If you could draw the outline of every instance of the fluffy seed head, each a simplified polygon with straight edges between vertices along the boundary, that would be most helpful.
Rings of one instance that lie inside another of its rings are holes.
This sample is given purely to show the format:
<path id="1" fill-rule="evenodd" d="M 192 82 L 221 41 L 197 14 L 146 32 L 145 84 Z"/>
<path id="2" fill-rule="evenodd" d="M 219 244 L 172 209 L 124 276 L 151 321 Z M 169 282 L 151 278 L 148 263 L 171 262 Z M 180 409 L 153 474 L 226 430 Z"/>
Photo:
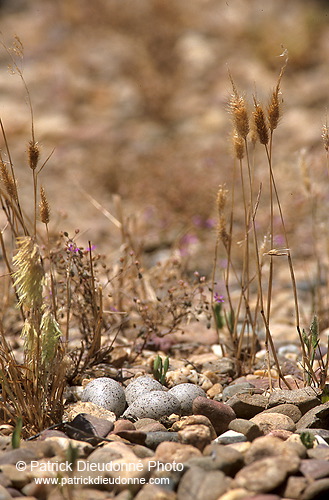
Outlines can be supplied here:
<path id="1" fill-rule="evenodd" d="M 39 160 L 40 152 L 39 146 L 37 142 L 31 140 L 29 143 L 28 150 L 29 165 L 32 170 L 35 170 L 37 166 Z"/>
<path id="2" fill-rule="evenodd" d="M 15 182 L 13 178 L 10 174 L 7 167 L 3 161 L 1 159 L 0 164 L 0 177 L 2 182 L 9 197 L 15 200 L 16 202 L 18 199 L 17 190 Z"/>
<path id="3" fill-rule="evenodd" d="M 280 116 L 280 107 L 278 95 L 280 93 L 276 90 L 274 90 L 272 94 L 268 108 L 268 117 L 269 125 L 271 132 L 277 128 Z"/>
<path id="4" fill-rule="evenodd" d="M 265 116 L 264 112 L 261 106 L 257 103 L 255 99 L 254 100 L 255 110 L 253 114 L 254 119 L 255 127 L 260 143 L 264 145 L 268 144 L 269 138 L 268 132 L 268 128 L 266 123 Z"/>
<path id="5" fill-rule="evenodd" d="M 50 219 L 50 208 L 45 192 L 43 187 L 41 187 L 40 194 L 40 204 L 39 202 L 40 217 L 41 221 L 45 224 L 48 224 Z"/>
<path id="6" fill-rule="evenodd" d="M 217 194 L 217 200 L 218 220 L 217 229 L 218 235 L 225 247 L 227 247 L 229 243 L 229 235 L 226 229 L 226 220 L 225 216 L 224 211 L 226 204 L 227 196 L 228 192 L 223 185 L 220 185 Z"/>
<path id="7" fill-rule="evenodd" d="M 280 105 L 280 99 L 279 97 L 281 93 L 280 84 L 287 64 L 288 58 L 285 63 L 281 69 L 276 86 L 272 93 L 268 107 L 268 117 L 269 127 L 272 132 L 277 128 L 281 114 Z"/>
<path id="8" fill-rule="evenodd" d="M 50 311 L 45 311 L 42 317 L 40 326 L 42 334 L 41 338 L 42 344 L 42 360 L 45 364 L 46 368 L 48 368 L 48 366 L 53 360 L 55 356 L 57 347 L 61 336 L 61 331 L 59 325 L 53 316 Z"/>
<path id="9" fill-rule="evenodd" d="M 18 251 L 13 258 L 13 263 L 17 270 L 13 273 L 14 281 L 14 285 L 17 291 L 19 298 L 19 305 L 23 305 L 30 309 L 33 307 L 36 308 L 40 307 L 42 300 L 42 289 L 44 273 L 40 257 L 39 249 L 32 237 L 23 237 L 18 239 Z"/>
<path id="10" fill-rule="evenodd" d="M 234 125 L 237 133 L 241 138 L 245 140 L 250 130 L 249 125 L 249 119 L 246 104 L 244 98 L 240 96 L 238 92 L 231 74 L 229 72 L 229 76 L 232 86 L 233 93 L 231 95 L 229 106 L 231 112 L 233 116 L 234 121 Z"/>
<path id="11" fill-rule="evenodd" d="M 232 94 L 230 102 L 230 107 L 233 117 L 234 121 L 234 125 L 237 133 L 241 138 L 245 140 L 250 130 L 249 125 L 249 121 L 248 114 L 244 98 L 238 95 Z"/>

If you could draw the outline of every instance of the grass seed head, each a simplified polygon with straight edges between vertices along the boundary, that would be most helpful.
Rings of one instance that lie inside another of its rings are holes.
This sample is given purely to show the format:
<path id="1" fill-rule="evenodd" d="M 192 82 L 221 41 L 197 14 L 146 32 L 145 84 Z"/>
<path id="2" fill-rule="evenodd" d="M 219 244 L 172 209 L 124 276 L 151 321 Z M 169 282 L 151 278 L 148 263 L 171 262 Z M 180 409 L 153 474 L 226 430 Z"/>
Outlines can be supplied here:
<path id="1" fill-rule="evenodd" d="M 40 328 L 42 333 L 42 360 L 45 365 L 46 370 L 51 364 L 55 357 L 57 348 L 61 335 L 61 331 L 59 325 L 50 311 L 46 310 L 42 316 Z"/>
<path id="2" fill-rule="evenodd" d="M 19 305 L 24 305 L 29 309 L 33 307 L 36 308 L 40 307 L 42 303 L 42 289 L 44 273 L 40 257 L 39 249 L 32 237 L 23 237 L 18 239 L 19 250 L 13 258 L 13 262 L 17 270 L 13 273 L 14 281 L 14 285 L 17 291 L 19 298 Z"/>
<path id="3" fill-rule="evenodd" d="M 272 93 L 272 94 L 268 108 L 268 116 L 269 126 L 272 133 L 276 128 L 277 128 L 280 117 L 280 111 L 279 96 L 279 89 L 277 86 L 276 88 Z"/>
<path id="4" fill-rule="evenodd" d="M 7 167 L 3 161 L 1 159 L 0 164 L 0 177 L 6 191 L 10 198 L 17 202 L 18 198 L 17 190 L 15 182 L 12 176 L 9 172 Z"/>
<path id="5" fill-rule="evenodd" d="M 40 192 L 40 205 L 39 203 L 40 216 L 41 222 L 45 224 L 48 224 L 50 220 L 50 207 L 43 187 L 41 187 Z"/>
<path id="6" fill-rule="evenodd" d="M 246 105 L 245 100 L 242 96 L 240 96 L 235 85 L 232 77 L 229 72 L 229 77 L 231 81 L 233 93 L 231 95 L 229 106 L 231 112 L 233 116 L 234 121 L 234 125 L 237 133 L 242 139 L 246 139 L 250 130 L 248 113 Z"/>
<path id="7" fill-rule="evenodd" d="M 281 114 L 280 103 L 280 99 L 279 97 L 281 93 L 280 84 L 281 86 L 281 80 L 283 76 L 287 64 L 288 58 L 285 63 L 281 69 L 276 86 L 272 93 L 268 107 L 267 111 L 268 113 L 268 118 L 269 126 L 271 133 L 277 128 Z"/>
<path id="8" fill-rule="evenodd" d="M 32 170 L 35 170 L 38 164 L 39 159 L 40 155 L 40 149 L 38 143 L 32 140 L 29 142 L 28 151 L 29 165 Z"/>
<path id="9" fill-rule="evenodd" d="M 258 138 L 261 144 L 266 145 L 268 144 L 269 138 L 268 131 L 268 127 L 266 123 L 265 115 L 262 107 L 257 103 L 255 97 L 254 100 L 255 110 L 253 114 L 255 126 L 255 129 L 257 133 Z"/>
<path id="10" fill-rule="evenodd" d="M 243 97 L 232 94 L 230 102 L 230 108 L 234 119 L 234 123 L 237 134 L 243 139 L 245 140 L 247 137 L 250 129 L 249 125 L 249 121 L 248 114 L 244 98 Z"/>
<path id="11" fill-rule="evenodd" d="M 229 235 L 226 229 L 226 219 L 224 211 L 226 204 L 227 196 L 228 192 L 223 185 L 220 185 L 217 194 L 217 198 L 216 203 L 217 201 L 218 219 L 218 223 L 217 227 L 218 235 L 226 248 L 229 243 Z"/>

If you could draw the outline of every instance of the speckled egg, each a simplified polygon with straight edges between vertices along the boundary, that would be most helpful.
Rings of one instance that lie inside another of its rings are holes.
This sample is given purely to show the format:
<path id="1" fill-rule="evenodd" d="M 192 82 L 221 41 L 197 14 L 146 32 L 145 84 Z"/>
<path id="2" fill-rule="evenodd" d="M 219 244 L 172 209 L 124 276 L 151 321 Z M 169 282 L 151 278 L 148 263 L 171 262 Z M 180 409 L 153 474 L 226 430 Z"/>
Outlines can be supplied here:
<path id="1" fill-rule="evenodd" d="M 91 402 L 108 410 L 114 412 L 117 417 L 121 416 L 125 409 L 126 405 L 125 392 L 121 385 L 116 381 L 107 377 L 100 377 L 89 382 L 84 389 L 81 398 L 82 402 Z"/>
<path id="2" fill-rule="evenodd" d="M 134 380 L 127 386 L 125 390 L 125 394 L 126 400 L 128 405 L 130 405 L 139 397 L 143 394 L 149 393 L 153 391 L 160 391 L 165 390 L 165 387 L 161 385 L 158 381 L 151 377 L 147 376 L 141 376 Z"/>
<path id="3" fill-rule="evenodd" d="M 153 392 L 143 394 L 134 401 L 123 414 L 123 417 L 128 418 L 140 419 L 141 418 L 147 418 L 160 419 L 161 417 L 168 416 L 174 413 L 180 413 L 180 402 L 175 396 L 164 391 L 151 391 Z"/>
<path id="4" fill-rule="evenodd" d="M 181 406 L 181 411 L 182 415 L 192 415 L 192 405 L 195 398 L 199 396 L 207 397 L 205 391 L 199 386 L 189 383 L 184 383 L 175 386 L 170 389 L 168 393 L 175 396 L 180 402 Z"/>

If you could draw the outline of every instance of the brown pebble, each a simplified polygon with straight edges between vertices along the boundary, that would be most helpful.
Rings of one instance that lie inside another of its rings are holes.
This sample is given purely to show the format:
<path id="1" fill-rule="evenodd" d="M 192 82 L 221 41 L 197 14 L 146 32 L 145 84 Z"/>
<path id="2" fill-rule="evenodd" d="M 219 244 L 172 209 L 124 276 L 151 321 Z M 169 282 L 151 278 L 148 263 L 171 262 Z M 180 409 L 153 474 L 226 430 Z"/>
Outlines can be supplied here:
<path id="1" fill-rule="evenodd" d="M 228 428 L 229 423 L 236 418 L 234 410 L 229 406 L 223 403 L 199 396 L 193 402 L 193 414 L 198 414 L 205 415 L 209 419 L 218 435 L 224 433 Z"/>

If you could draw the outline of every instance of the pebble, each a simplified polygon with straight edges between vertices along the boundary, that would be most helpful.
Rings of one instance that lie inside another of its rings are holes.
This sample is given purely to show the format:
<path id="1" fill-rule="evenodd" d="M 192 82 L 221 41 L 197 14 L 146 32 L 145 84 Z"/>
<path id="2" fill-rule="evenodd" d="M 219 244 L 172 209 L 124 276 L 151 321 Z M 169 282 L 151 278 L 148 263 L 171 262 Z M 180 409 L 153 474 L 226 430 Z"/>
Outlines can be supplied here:
<path id="1" fill-rule="evenodd" d="M 154 451 L 161 443 L 166 442 L 172 441 L 177 442 L 179 441 L 177 432 L 160 431 L 156 431 L 154 432 L 147 432 L 146 434 L 145 445 L 146 446 Z"/>
<path id="2" fill-rule="evenodd" d="M 221 434 L 227 430 L 230 422 L 231 421 L 236 418 L 235 413 L 231 407 L 223 403 L 205 398 L 201 397 L 197 397 L 193 403 L 193 413 L 198 414 L 205 415 L 209 419 L 213 426 L 217 435 Z"/>
<path id="3" fill-rule="evenodd" d="M 141 430 L 144 432 L 151 432 L 162 431 L 166 432 L 167 430 L 165 426 L 156 420 L 155 419 L 147 418 L 141 418 L 135 422 L 134 426 L 137 430 Z"/>
<path id="4" fill-rule="evenodd" d="M 178 442 L 178 433 L 176 432 L 160 431 L 157 431 L 153 432 L 147 432 L 146 434 L 145 445 L 146 446 L 152 450 L 155 450 L 159 445 L 159 444 L 164 442 L 165 441 L 174 441 Z"/>
<path id="5" fill-rule="evenodd" d="M 204 453 L 205 457 L 210 457 L 216 469 L 220 470 L 229 476 L 233 477 L 244 465 L 244 461 L 243 454 L 229 446 L 225 446 L 214 442 L 205 448 Z"/>
<path id="6" fill-rule="evenodd" d="M 315 481 L 306 487 L 306 488 L 302 495 L 301 500 L 311 500 L 315 499 L 319 500 L 323 499 L 328 498 L 329 484 L 329 478 L 324 478 L 326 479 L 322 479 Z"/>
<path id="7" fill-rule="evenodd" d="M 64 412 L 64 419 L 68 421 L 72 421 L 76 416 L 82 413 L 86 413 L 95 417 L 102 418 L 106 419 L 112 422 L 115 422 L 117 417 L 113 411 L 109 411 L 102 407 L 97 404 L 90 402 L 84 402 L 80 401 L 76 403 L 68 405 Z"/>
<path id="8" fill-rule="evenodd" d="M 126 404 L 125 394 L 121 385 L 116 381 L 107 377 L 100 377 L 89 382 L 85 387 L 81 396 L 81 400 L 85 402 L 92 402 L 110 411 L 114 412 L 118 418 L 124 411 Z"/>
<path id="9" fill-rule="evenodd" d="M 1 485 L 6 487 L 11 486 L 14 488 L 20 489 L 30 482 L 30 476 L 28 471 L 19 471 L 14 464 L 3 464 L 1 467 L 1 471 L 7 480 Z M 1 494 L 0 497 L 1 499 Z"/>
<path id="10" fill-rule="evenodd" d="M 115 434 L 115 433 L 120 432 L 124 430 L 136 430 L 136 428 L 134 424 L 131 421 L 123 419 L 119 419 L 121 420 L 117 420 L 114 424 L 114 427 L 112 432 Z"/>
<path id="11" fill-rule="evenodd" d="M 227 491 L 232 480 L 226 476 L 222 471 L 207 471 L 197 466 L 192 466 L 183 476 L 178 486 L 177 495 L 178 500 L 194 500 L 198 499 L 207 500 L 216 500 Z"/>
<path id="12" fill-rule="evenodd" d="M 66 433 L 70 438 L 84 441 L 88 442 L 93 445 L 96 445 L 102 441 L 102 438 L 106 437 L 114 428 L 114 423 L 106 419 L 102 419 L 85 413 L 83 413 L 76 416 L 66 427 Z"/>
<path id="13" fill-rule="evenodd" d="M 8 491 L 8 489 L 1 485 L 0 486 L 0 499 L 3 500 L 11 500 L 13 498 L 11 494 Z"/>
<path id="14" fill-rule="evenodd" d="M 229 429 L 243 434 L 246 436 L 247 440 L 252 441 L 256 438 L 261 436 L 264 434 L 257 424 L 248 420 L 237 418 L 230 422 L 228 427 Z"/>
<path id="15" fill-rule="evenodd" d="M 167 392 L 173 395 L 180 401 L 181 407 L 181 411 L 182 415 L 192 415 L 192 405 L 195 398 L 199 396 L 206 397 L 205 391 L 200 387 L 196 385 L 189 383 L 185 383 L 174 386 Z"/>
<path id="16" fill-rule="evenodd" d="M 226 404 L 230 406 L 234 411 L 238 418 L 249 419 L 253 417 L 257 414 L 265 410 L 268 404 L 268 397 L 258 394 L 250 395 L 252 394 L 236 394 L 227 400 Z"/>
<path id="17" fill-rule="evenodd" d="M 131 443 L 143 445 L 145 444 L 147 436 L 146 433 L 138 430 L 122 430 L 117 432 L 114 434 L 130 442 Z"/>
<path id="18" fill-rule="evenodd" d="M 292 434 L 293 436 L 293 432 L 286 430 L 278 429 L 276 429 L 271 431 L 267 434 L 270 436 L 277 437 L 282 440 L 284 441 L 288 439 Z"/>
<path id="19" fill-rule="evenodd" d="M 202 366 L 203 371 L 208 370 L 213 372 L 221 376 L 232 377 L 234 376 L 235 372 L 235 365 L 234 361 L 228 358 L 222 358 L 220 359 L 212 360 L 204 362 Z"/>
<path id="20" fill-rule="evenodd" d="M 329 401 L 319 406 L 316 406 L 306 412 L 301 419 L 297 422 L 297 429 L 310 428 L 329 429 Z"/>
<path id="21" fill-rule="evenodd" d="M 176 500 L 177 497 L 175 492 L 168 490 L 154 484 L 147 484 L 143 486 L 143 487 L 134 498 L 136 500 Z"/>
<path id="22" fill-rule="evenodd" d="M 86 477 L 110 476 L 114 478 L 120 478 L 120 482 L 115 487 L 120 491 L 127 487 L 127 482 L 130 478 L 129 488 L 134 494 L 142 487 L 141 478 L 145 478 L 147 480 L 150 474 L 147 464 L 149 459 L 139 459 L 133 452 L 131 448 L 122 442 L 112 442 L 106 444 L 102 447 L 98 448 L 89 455 L 88 460 L 89 464 L 93 463 L 98 464 L 96 471 L 86 470 L 75 473 L 83 478 Z M 102 464 L 106 464 L 110 462 L 117 465 L 116 470 L 106 471 L 102 471 Z M 113 487 L 109 484 L 104 483 L 101 489 L 113 489 Z M 121 464 L 126 464 L 128 463 L 134 466 L 125 469 Z M 140 465 L 142 462 L 142 468 Z"/>
<path id="23" fill-rule="evenodd" d="M 222 495 L 219 500 L 244 500 L 246 499 L 248 495 L 248 491 L 246 489 L 242 488 L 234 488 L 230 490 Z"/>
<path id="24" fill-rule="evenodd" d="M 208 426 L 200 424 L 191 425 L 187 426 L 179 431 L 178 432 L 178 438 L 181 443 L 188 444 L 192 445 L 201 451 L 212 441 L 212 437 L 211 432 Z"/>
<path id="25" fill-rule="evenodd" d="M 132 449 L 134 453 L 137 457 L 142 458 L 153 457 L 154 455 L 154 451 L 147 447 L 143 445 L 135 444 L 132 448 Z"/>
<path id="26" fill-rule="evenodd" d="M 272 457 L 274 456 L 258 460 L 248 465 L 238 472 L 234 480 L 234 484 L 239 487 L 245 488 L 250 491 L 258 493 L 264 493 L 272 491 L 283 483 L 289 474 L 297 472 L 299 465 L 299 459 L 291 460 L 291 458 L 277 457 Z"/>
<path id="27" fill-rule="evenodd" d="M 277 413 L 265 413 L 261 412 L 250 420 L 250 421 L 258 425 L 263 434 L 268 434 L 272 431 L 277 430 L 286 430 L 292 432 L 296 431 L 296 426 L 292 419 L 286 415 Z"/>
<path id="28" fill-rule="evenodd" d="M 151 391 L 153 392 L 144 394 L 135 400 L 126 410 L 123 415 L 124 418 L 133 418 L 131 419 L 148 418 L 159 419 L 165 416 L 169 416 L 173 413 L 180 413 L 180 408 L 181 408 L 179 400 L 174 396 L 168 392 L 160 391 Z"/>
<path id="29" fill-rule="evenodd" d="M 188 381 L 196 386 L 200 386 L 204 391 L 208 391 L 213 385 L 213 383 L 205 374 L 197 372 L 196 370 L 192 369 L 188 377 Z"/>
<path id="30" fill-rule="evenodd" d="M 186 372 L 186 369 L 178 369 L 176 370 L 168 371 L 166 375 L 166 380 L 167 384 L 170 388 L 183 383 L 188 383 L 189 381 L 188 376 L 189 372 Z"/>
<path id="31" fill-rule="evenodd" d="M 286 498 L 296 499 L 300 499 L 302 498 L 302 494 L 306 488 L 308 486 L 309 482 L 305 477 L 291 475 L 293 476 L 288 477 L 287 480 L 285 487 L 283 491 L 283 496 Z"/>
<path id="32" fill-rule="evenodd" d="M 270 457 L 277 457 L 286 458 L 293 460 L 296 458 L 305 458 L 306 450 L 302 443 L 290 443 L 282 440 L 276 437 L 264 436 L 255 439 L 251 444 L 249 449 L 245 452 L 245 462 L 247 465 L 262 459 Z"/>
<path id="33" fill-rule="evenodd" d="M 153 378 L 148 376 L 140 376 L 132 381 L 125 389 L 125 396 L 128 406 L 132 404 L 138 397 L 144 394 L 149 393 L 156 390 L 157 391 L 166 390 L 166 388 L 159 382 Z"/>
<path id="34" fill-rule="evenodd" d="M 327 446 L 319 445 L 314 448 L 308 449 L 307 452 L 307 456 L 310 458 L 329 460 L 329 447 Z"/>
<path id="35" fill-rule="evenodd" d="M 211 438 L 212 440 L 216 438 L 217 436 L 213 426 L 210 421 L 206 416 L 202 415 L 190 415 L 192 416 L 187 416 L 183 417 L 172 425 L 171 430 L 174 431 L 179 431 L 184 429 L 192 425 L 204 425 L 208 427 L 210 431 Z"/>
<path id="36" fill-rule="evenodd" d="M 285 356 L 285 355 L 293 353 L 293 354 L 300 355 L 301 350 L 300 347 L 294 344 L 287 344 L 279 347 L 277 353 L 278 351 L 278 355 L 280 355 Z"/>
<path id="37" fill-rule="evenodd" d="M 247 441 L 247 437 L 243 434 L 232 430 L 228 430 L 216 438 L 214 442 L 225 445 L 230 444 L 236 443 L 243 442 Z"/>
<path id="38" fill-rule="evenodd" d="M 300 471 L 305 477 L 313 480 L 320 479 L 325 477 L 329 477 L 329 463 L 327 460 L 315 459 L 305 459 L 301 461 Z"/>
<path id="39" fill-rule="evenodd" d="M 191 458 L 196 456 L 198 457 L 202 456 L 201 451 L 190 445 L 180 443 L 166 441 L 159 444 L 156 450 L 154 459 L 161 461 L 165 463 L 171 463 L 174 461 L 177 463 L 183 463 Z"/>
<path id="40" fill-rule="evenodd" d="M 223 391 L 223 386 L 219 383 L 215 383 L 211 388 L 207 390 L 207 396 L 212 399 L 216 397 L 220 397 L 218 396 L 221 395 Z"/>
<path id="41" fill-rule="evenodd" d="M 267 409 L 262 412 L 265 413 L 280 413 L 286 415 L 292 419 L 294 423 L 296 423 L 301 419 L 302 415 L 301 411 L 299 409 L 296 405 L 286 403 L 288 404 L 281 404 L 272 408 Z"/>
<path id="42" fill-rule="evenodd" d="M 223 402 L 227 401 L 228 399 L 237 394 L 246 393 L 250 393 L 255 387 L 254 385 L 248 382 L 240 382 L 242 383 L 238 383 L 232 384 L 228 386 L 223 390 L 222 397 Z"/>
<path id="43" fill-rule="evenodd" d="M 303 415 L 310 410 L 315 407 L 321 404 L 319 397 L 321 394 L 321 390 L 313 387 L 307 387 L 303 388 L 290 390 L 276 390 L 270 394 L 269 399 L 269 407 L 277 406 L 281 404 L 287 403 L 296 405 L 300 410 Z"/>

